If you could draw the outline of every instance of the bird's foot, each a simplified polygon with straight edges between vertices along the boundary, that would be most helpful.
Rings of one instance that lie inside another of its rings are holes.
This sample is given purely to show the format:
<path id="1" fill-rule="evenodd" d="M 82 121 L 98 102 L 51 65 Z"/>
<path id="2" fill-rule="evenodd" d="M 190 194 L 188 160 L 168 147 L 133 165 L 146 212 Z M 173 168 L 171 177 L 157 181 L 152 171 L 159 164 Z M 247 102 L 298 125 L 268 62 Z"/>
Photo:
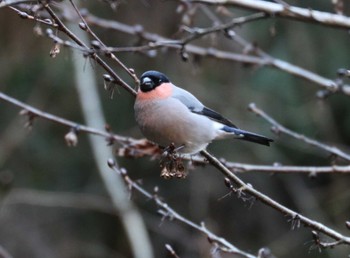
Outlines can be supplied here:
<path id="1" fill-rule="evenodd" d="M 160 166 L 162 169 L 161 174 L 160 176 L 166 179 L 177 178 L 181 179 L 186 178 L 187 174 L 187 173 L 181 157 L 176 151 L 184 147 L 183 146 L 177 147 L 176 149 L 174 144 L 172 143 L 166 148 L 162 155 L 162 157 L 160 162 Z"/>

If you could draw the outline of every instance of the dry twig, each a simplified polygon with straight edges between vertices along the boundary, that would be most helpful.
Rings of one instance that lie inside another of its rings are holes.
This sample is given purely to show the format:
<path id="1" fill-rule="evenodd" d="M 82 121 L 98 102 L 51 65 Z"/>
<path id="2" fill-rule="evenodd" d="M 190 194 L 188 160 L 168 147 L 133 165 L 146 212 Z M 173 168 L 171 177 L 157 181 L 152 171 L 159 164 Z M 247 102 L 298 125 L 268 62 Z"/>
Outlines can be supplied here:
<path id="1" fill-rule="evenodd" d="M 266 54 L 262 55 L 260 50 L 259 56 L 244 54 L 230 52 L 213 48 L 205 48 L 190 44 L 186 44 L 185 52 L 193 55 L 222 60 L 238 62 L 246 64 L 251 64 L 261 66 L 269 66 L 280 70 L 309 81 L 317 85 L 330 92 L 341 92 L 347 95 L 350 95 L 350 85 L 340 85 L 334 80 L 322 76 L 301 67 L 271 56 Z M 145 31 L 141 25 L 136 25 L 132 26 L 115 21 L 107 20 L 88 14 L 85 18 L 88 23 L 92 25 L 98 26 L 103 28 L 116 30 L 125 33 L 137 36 L 149 42 L 148 44 L 142 46 L 119 48 L 112 48 L 107 50 L 114 51 L 141 51 L 141 52 L 154 49 L 163 48 L 173 48 L 179 50 L 183 49 L 182 41 L 174 40 L 152 33 Z M 238 39 L 238 43 L 245 45 L 248 43 L 241 38 L 235 35 L 234 39 Z"/>
<path id="2" fill-rule="evenodd" d="M 249 106 L 249 110 L 265 119 L 267 121 L 272 125 L 272 131 L 276 133 L 277 134 L 283 133 L 290 136 L 294 138 L 302 141 L 313 146 L 324 150 L 334 155 L 344 159 L 345 160 L 350 161 L 350 155 L 333 146 L 330 146 L 310 138 L 298 133 L 294 132 L 280 124 L 265 112 L 257 107 L 253 102 Z"/>
<path id="3" fill-rule="evenodd" d="M 286 207 L 257 190 L 251 185 L 246 183 L 229 170 L 225 165 L 216 158 L 210 154 L 206 151 L 201 151 L 201 153 L 210 163 L 212 165 L 218 169 L 223 175 L 236 184 L 238 188 L 233 188 L 240 192 L 244 192 L 251 195 L 262 202 L 286 216 L 296 223 L 295 225 L 299 225 L 300 223 L 312 229 L 322 233 L 334 239 L 340 243 L 338 244 L 345 244 L 350 245 L 350 238 L 320 223 L 298 213 Z M 229 187 L 232 188 L 232 186 Z"/>
<path id="4" fill-rule="evenodd" d="M 230 243 L 225 239 L 216 235 L 206 228 L 204 224 L 199 225 L 189 220 L 177 212 L 166 203 L 159 197 L 157 192 L 153 193 L 148 192 L 137 183 L 130 178 L 126 170 L 118 168 L 115 164 L 114 159 L 109 159 L 108 164 L 111 169 L 122 177 L 126 185 L 129 190 L 135 190 L 154 202 L 160 209 L 158 212 L 166 218 L 172 220 L 176 220 L 206 235 L 210 243 L 214 243 L 217 244 L 221 251 L 234 254 L 237 254 L 243 257 L 252 258 L 256 258 L 256 256 L 243 251 L 239 249 Z"/>
<path id="5" fill-rule="evenodd" d="M 287 5 L 278 3 L 274 3 L 266 1 L 260 0 L 179 0 L 182 2 L 199 3 L 211 5 L 221 5 L 234 6 L 241 7 L 247 9 L 266 13 L 270 15 L 277 16 L 284 18 L 293 19 L 295 20 L 311 22 L 334 27 L 345 29 L 350 29 L 350 18 L 346 16 L 342 15 L 319 11 Z"/>

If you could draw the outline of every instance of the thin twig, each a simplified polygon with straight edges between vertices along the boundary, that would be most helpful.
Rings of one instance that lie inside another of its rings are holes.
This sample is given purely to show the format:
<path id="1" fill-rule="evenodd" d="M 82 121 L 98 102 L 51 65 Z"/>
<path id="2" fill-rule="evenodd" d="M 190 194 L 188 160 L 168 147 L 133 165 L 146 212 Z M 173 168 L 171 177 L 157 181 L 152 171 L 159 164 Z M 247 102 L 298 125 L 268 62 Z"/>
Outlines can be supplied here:
<path id="1" fill-rule="evenodd" d="M 211 243 L 215 243 L 219 245 L 220 250 L 231 253 L 241 255 L 242 257 L 253 258 L 258 258 L 251 254 L 245 252 L 239 249 L 230 243 L 225 239 L 216 235 L 207 229 L 203 224 L 199 225 L 189 220 L 181 215 L 172 208 L 159 197 L 157 192 L 155 193 L 151 193 L 146 190 L 137 183 L 130 178 L 125 169 L 119 169 L 115 164 L 114 159 L 109 159 L 108 164 L 111 169 L 122 177 L 126 185 L 130 190 L 134 189 L 135 190 L 154 202 L 162 210 L 158 211 L 163 215 L 168 218 L 177 220 L 206 235 Z"/>
<path id="2" fill-rule="evenodd" d="M 12 6 L 9 6 L 9 8 L 17 13 L 22 19 L 26 19 L 33 20 L 40 23 L 44 24 L 51 27 L 56 28 L 58 27 L 58 25 L 54 23 L 49 19 L 42 19 L 38 17 L 31 15 L 24 11 L 22 11 Z"/>
<path id="3" fill-rule="evenodd" d="M 286 207 L 257 190 L 251 185 L 246 183 L 229 170 L 225 165 L 216 158 L 210 154 L 206 151 L 201 151 L 201 154 L 215 167 L 226 177 L 231 181 L 235 183 L 238 187 L 237 191 L 244 192 L 251 195 L 262 202 L 286 216 L 290 217 L 297 225 L 301 223 L 307 227 L 322 233 L 340 242 L 338 244 L 345 244 L 350 245 L 350 237 L 345 236 L 338 232 L 320 223 L 298 213 Z"/>
<path id="4" fill-rule="evenodd" d="M 350 238 L 343 235 L 319 223 L 301 215 L 293 211 L 282 205 L 256 190 L 250 185 L 245 183 L 235 175 L 218 160 L 205 151 L 201 152 L 209 161 L 213 165 L 227 177 L 238 185 L 242 191 L 246 192 L 252 195 L 262 202 L 286 215 L 290 216 L 294 220 L 296 220 L 311 228 L 331 237 L 342 244 L 350 244 Z M 78 44 L 87 48 L 88 50 L 88 47 L 72 34 L 65 26 L 46 2 L 40 1 L 53 18 L 58 25 L 60 30 L 64 32 Z M 145 196 L 147 196 L 152 199 L 168 214 L 174 210 L 169 209 L 168 205 L 158 199 L 154 199 L 150 193 L 146 192 Z M 112 68 L 103 65 L 104 63 L 96 54 L 92 54 L 93 58 L 107 70 Z M 188 224 L 206 234 L 205 228 L 191 222 L 186 222 Z M 222 239 L 215 236 L 214 240 L 221 245 L 226 246 L 226 243 Z M 118 82 L 119 77 L 112 71 L 108 73 Z M 129 181 L 129 185 L 141 192 L 145 192 L 145 189 L 137 189 L 137 185 L 131 184 Z M 129 88 L 129 92 L 135 95 L 135 91 L 131 89 L 130 86 L 126 84 L 125 88 Z M 212 53 L 207 49 L 204 49 L 209 57 Z M 126 173 L 119 171 L 123 174 L 123 177 L 128 178 L 124 176 Z M 236 251 L 235 246 L 232 250 Z M 175 215 L 178 213 L 170 213 Z M 229 244 L 228 248 L 232 248 Z M 247 256 L 251 258 L 255 256 Z M 181 216 L 176 219 L 181 219 Z M 119 83 L 124 84 L 119 81 Z"/>
<path id="5" fill-rule="evenodd" d="M 180 258 L 177 254 L 173 248 L 170 244 L 166 244 L 165 247 L 167 250 L 169 254 L 170 255 L 175 258 Z"/>
<path id="6" fill-rule="evenodd" d="M 270 56 L 256 56 L 244 54 L 234 53 L 213 48 L 207 48 L 201 47 L 191 44 L 186 44 L 186 52 L 195 55 L 205 57 L 209 57 L 223 60 L 239 62 L 247 64 L 252 64 L 262 66 L 270 66 L 304 79 L 318 85 L 331 92 L 339 91 L 347 95 L 350 95 L 350 85 L 343 85 L 340 87 L 336 81 L 327 78 L 305 69 L 299 66 L 292 64 L 280 59 L 274 58 Z M 88 14 L 85 18 L 89 24 L 101 27 L 107 29 L 111 29 L 137 36 L 150 42 L 148 49 L 161 48 L 159 47 L 182 49 L 181 41 L 175 41 L 161 36 L 157 34 L 145 31 L 141 25 L 136 25 L 132 26 L 118 22 L 104 19 Z M 142 46 L 143 50 L 147 50 L 147 46 Z"/>
<path id="7" fill-rule="evenodd" d="M 268 65 L 275 68 L 288 73 L 292 75 L 298 76 L 307 80 L 314 83 L 318 84 L 324 88 L 325 88 L 328 93 L 331 93 L 339 91 L 346 95 L 350 95 L 350 86 L 343 83 L 344 82 L 333 80 L 327 79 L 316 74 L 310 71 L 282 60 L 275 58 L 261 49 L 257 44 L 248 41 L 238 34 L 232 30 L 227 30 L 226 34 L 228 38 L 233 40 L 243 48 L 243 52 L 250 52 L 246 50 L 249 50 L 264 60 L 267 60 Z M 201 8 L 206 15 L 216 23 L 223 24 L 214 12 L 206 6 L 201 5 Z"/>
<path id="8" fill-rule="evenodd" d="M 326 78 L 296 65 L 292 64 L 280 59 L 274 58 L 268 55 L 262 55 L 262 50 L 256 49 L 259 57 L 250 55 L 229 52 L 212 48 L 205 48 L 186 43 L 186 52 L 194 55 L 219 59 L 263 66 L 270 66 L 280 70 L 304 79 L 320 86 L 330 92 L 341 92 L 346 95 L 350 95 L 350 85 L 342 84 L 334 80 Z M 146 40 L 150 41 L 150 43 L 146 45 L 121 49 L 121 51 L 144 51 L 164 47 L 169 48 L 182 49 L 183 47 L 180 40 L 173 40 L 151 33 L 145 32 L 142 26 L 138 25 L 132 26 L 120 23 L 116 21 L 105 20 L 88 14 L 84 17 L 87 24 L 99 26 L 108 29 L 112 29 L 124 32 L 129 34 L 136 35 Z M 91 57 L 95 59 L 113 78 L 115 82 L 125 88 L 134 95 L 137 93 L 119 77 L 96 53 L 102 52 L 105 53 L 118 52 L 120 48 L 111 48 L 107 47 L 99 50 L 93 51 L 84 44 L 82 42 L 78 43 L 76 38 L 72 38 L 79 45 L 85 48 L 87 53 L 91 53 Z M 38 19 L 22 11 L 18 11 L 22 18 L 27 18 L 38 21 L 47 25 L 58 27 L 64 32 L 67 31 L 59 24 L 47 24 L 47 21 Z M 240 42 L 240 38 L 237 34 L 232 38 Z M 128 73 L 134 74 L 132 70 L 128 69 Z M 136 82 L 135 75 L 132 76 Z M 66 35 L 71 36 L 72 32 Z M 243 45 L 247 43 L 244 41 Z"/>
<path id="9" fill-rule="evenodd" d="M 149 235 L 147 231 L 144 219 L 129 197 L 128 193 L 125 191 L 123 182 L 119 176 L 106 170 L 106 157 L 113 155 L 112 149 L 100 140 L 95 137 L 88 135 L 92 153 L 98 172 L 101 178 L 114 206 L 120 214 L 120 220 L 125 232 L 130 248 L 133 257 L 138 258 L 150 258 L 154 257 L 154 253 Z M 83 69 L 85 61 L 83 55 L 75 51 L 73 51 L 73 58 L 75 86 L 78 93 L 78 97 L 85 122 L 88 126 L 96 128 L 106 123 L 101 100 L 98 91 L 94 69 L 90 66 Z M 70 22 L 66 25 L 74 32 L 77 37 L 86 42 L 88 41 L 88 35 L 83 31 L 75 28 L 76 22 Z M 68 3 L 63 7 L 70 8 Z"/>
<path id="10" fill-rule="evenodd" d="M 223 162 L 229 169 L 235 172 L 241 173 L 255 171 L 255 172 L 274 173 L 305 173 L 311 176 L 315 176 L 318 174 L 330 173 L 331 174 L 342 174 L 346 173 L 346 174 L 350 173 L 350 166 L 339 166 L 335 165 L 331 166 L 286 166 L 278 164 L 270 166 L 266 165 L 258 165 L 246 164 L 231 162 Z"/>
<path id="11" fill-rule="evenodd" d="M 231 21 L 227 23 L 214 26 L 205 29 L 199 28 L 189 28 L 188 30 L 191 34 L 180 41 L 180 45 L 185 45 L 194 40 L 202 37 L 211 33 L 212 33 L 220 31 L 224 31 L 228 29 L 231 29 L 236 26 L 244 24 L 248 22 L 255 21 L 266 18 L 269 16 L 264 13 L 260 12 L 261 13 L 256 13 L 251 15 L 235 18 L 231 20 Z"/>
<path id="12" fill-rule="evenodd" d="M 264 12 L 271 15 L 302 21 L 312 22 L 334 27 L 345 29 L 350 29 L 350 18 L 346 16 L 342 15 L 319 11 L 287 5 L 275 3 L 270 2 L 261 0 L 179 0 L 182 2 L 189 2 L 206 4 L 213 5 L 221 5 L 236 6 L 244 8 L 255 11 Z"/>
<path id="13" fill-rule="evenodd" d="M 58 29 L 63 32 L 80 46 L 84 47 L 89 50 L 89 47 L 77 37 L 67 28 L 61 20 L 52 9 L 47 2 L 43 0 L 39 0 L 39 1 L 55 21 L 58 25 Z M 95 53 L 90 56 L 100 65 L 112 76 L 116 83 L 125 89 L 130 93 L 135 96 L 136 95 L 136 91 L 117 75 L 111 67 L 96 54 Z"/>
<path id="14" fill-rule="evenodd" d="M 1 0 L 0 3 L 0 8 L 12 6 L 13 5 L 17 5 L 22 3 L 31 2 L 38 2 L 34 0 Z"/>
<path id="15" fill-rule="evenodd" d="M 43 111 L 33 107 L 7 95 L 1 92 L 0 93 L 0 99 L 19 107 L 38 117 L 73 129 L 79 132 L 91 133 L 92 134 L 104 137 L 108 142 L 115 141 L 127 147 L 135 146 L 135 148 L 140 147 L 138 144 L 144 141 L 144 139 L 137 139 L 130 137 L 126 137 L 83 125 Z M 230 170 L 240 173 L 255 171 L 255 172 L 276 173 L 306 173 L 311 175 L 316 175 L 320 173 L 350 173 L 350 166 L 339 166 L 335 165 L 331 166 L 287 166 L 278 164 L 276 165 L 257 165 L 232 162 L 221 160 Z M 209 163 L 201 157 L 184 157 L 184 159 L 194 162 L 194 164 L 205 165 Z M 128 155 L 129 157 L 138 158 L 137 153 L 143 152 L 141 148 L 135 151 L 130 151 Z M 143 153 L 147 155 L 151 153 Z"/>
<path id="16" fill-rule="evenodd" d="M 105 45 L 93 31 L 89 26 L 85 20 L 83 16 L 78 8 L 72 0 L 70 0 L 70 2 L 76 12 L 81 20 L 82 20 L 83 24 L 83 25 L 79 27 L 83 28 L 86 31 L 99 43 L 99 47 L 106 49 L 107 46 Z M 133 70 L 125 66 L 113 53 L 106 51 L 107 56 L 111 58 L 113 60 L 129 74 L 134 80 L 136 85 L 138 85 L 139 81 Z"/>
<path id="17" fill-rule="evenodd" d="M 310 176 L 315 176 L 318 174 L 327 174 L 325 173 L 334 174 L 350 174 L 350 165 L 344 166 L 335 165 L 329 166 L 293 166 L 283 165 L 278 163 L 271 165 L 263 165 L 247 164 L 235 162 L 228 161 L 221 159 L 220 161 L 229 169 L 233 172 L 238 173 L 254 172 L 269 173 L 273 174 L 278 173 L 284 174 L 287 173 L 304 173 Z M 208 161 L 198 156 L 193 157 L 184 157 L 184 159 L 191 161 L 195 165 L 204 165 L 208 164 Z"/>
<path id="18" fill-rule="evenodd" d="M 293 131 L 285 127 L 279 123 L 270 116 L 265 112 L 257 107 L 253 102 L 249 106 L 249 110 L 265 119 L 267 121 L 272 125 L 272 130 L 277 134 L 283 133 L 290 136 L 294 138 L 302 141 L 313 146 L 324 150 L 332 154 L 342 158 L 348 161 L 350 161 L 350 155 L 337 148 L 336 147 L 327 145 L 318 141 L 305 136 L 305 135 L 300 134 Z"/>
<path id="19" fill-rule="evenodd" d="M 2 206 L 9 205 L 16 205 L 20 204 L 35 205 L 49 207 L 60 207 L 78 209 L 84 209 L 102 212 L 108 214 L 115 216 L 119 215 L 117 211 L 108 198 L 90 194 L 84 193 L 53 192 L 49 191 L 15 188 L 10 191 L 6 196 L 3 202 Z"/>
<path id="20" fill-rule="evenodd" d="M 0 93 L 0 99 L 4 100 L 14 105 L 22 108 L 28 112 L 27 115 L 32 115 L 43 118 L 50 121 L 66 126 L 70 128 L 75 128 L 79 132 L 84 132 L 105 137 L 108 142 L 112 141 L 116 141 L 122 143 L 127 143 L 134 140 L 131 138 L 113 134 L 102 130 L 100 130 L 86 126 L 77 123 L 46 112 L 40 110 L 24 103 L 1 92 Z"/>
<path id="21" fill-rule="evenodd" d="M 3 258 L 12 258 L 13 256 L 2 246 L 0 246 L 0 257 Z"/>

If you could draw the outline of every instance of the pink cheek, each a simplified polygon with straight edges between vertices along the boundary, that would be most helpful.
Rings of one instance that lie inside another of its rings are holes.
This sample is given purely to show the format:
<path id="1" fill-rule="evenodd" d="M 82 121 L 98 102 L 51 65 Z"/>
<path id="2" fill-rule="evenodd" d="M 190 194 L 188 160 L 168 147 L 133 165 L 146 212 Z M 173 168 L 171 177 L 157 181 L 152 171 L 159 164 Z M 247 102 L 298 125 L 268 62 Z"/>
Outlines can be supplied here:
<path id="1" fill-rule="evenodd" d="M 148 92 L 143 92 L 139 90 L 137 95 L 137 99 L 140 100 L 149 100 L 164 99 L 170 97 L 172 94 L 172 88 L 170 84 L 168 83 L 163 84 L 165 85 L 160 86 L 153 90 Z"/>

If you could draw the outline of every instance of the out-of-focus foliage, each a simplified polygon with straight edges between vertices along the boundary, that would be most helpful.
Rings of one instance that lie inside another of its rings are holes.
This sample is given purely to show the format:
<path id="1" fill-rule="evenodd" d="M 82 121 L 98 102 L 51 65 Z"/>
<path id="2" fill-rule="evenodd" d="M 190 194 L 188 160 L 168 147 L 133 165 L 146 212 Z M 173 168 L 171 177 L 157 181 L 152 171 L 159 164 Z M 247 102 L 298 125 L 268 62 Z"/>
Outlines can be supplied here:
<path id="1" fill-rule="evenodd" d="M 159 51 L 152 57 L 136 53 L 119 53 L 120 59 L 140 75 L 143 71 L 153 69 L 165 72 L 174 83 L 192 92 L 208 106 L 222 113 L 240 127 L 273 137 L 276 142 L 269 148 L 238 141 L 216 142 L 209 146 L 209 151 L 230 161 L 258 164 L 270 164 L 277 162 L 288 165 L 330 165 L 331 159 L 326 153 L 285 136 L 273 136 L 267 123 L 247 110 L 248 103 L 254 102 L 284 125 L 303 134 L 349 151 L 350 137 L 350 112 L 349 97 L 338 94 L 324 100 L 317 99 L 318 86 L 273 68 L 249 66 L 211 58 L 183 61 L 176 50 Z M 134 160 L 120 158 L 118 162 L 127 169 L 134 179 L 140 179 L 147 190 L 159 185 L 160 193 L 171 206 L 195 222 L 205 221 L 206 226 L 244 250 L 253 252 L 266 245 L 278 257 L 345 257 L 349 252 L 349 247 L 338 247 L 333 250 L 312 250 L 312 237 L 309 229 L 301 228 L 292 230 L 287 218 L 258 202 L 251 206 L 231 196 L 221 199 L 227 192 L 222 176 L 211 167 L 195 168 L 185 180 L 161 180 L 158 161 L 145 158 Z M 10 192 L 20 188 L 57 192 L 83 193 L 108 198 L 95 166 L 86 136 L 80 134 L 78 147 L 68 148 L 63 140 L 68 129 L 37 118 L 31 130 L 24 128 L 25 117 L 18 117 L 18 108 L 0 101 L 0 187 L 2 201 Z M 15 257 L 131 257 L 128 243 L 118 217 L 92 210 L 58 207 L 44 207 L 40 205 L 2 202 L 0 213 L 0 243 Z M 10 9 L 0 9 L 0 90 L 35 107 L 79 123 L 84 123 L 74 85 L 70 49 L 64 47 L 56 58 L 49 58 L 52 41 L 43 36 L 37 36 L 34 32 L 40 25 L 35 22 L 21 19 Z M 329 78 L 335 78 L 337 69 L 349 66 L 349 35 L 346 31 L 319 25 L 275 18 L 250 23 L 236 29 L 237 33 L 259 46 L 269 54 Z M 314 178 L 298 174 L 278 175 L 247 173 L 239 176 L 244 180 L 283 204 L 344 233 L 350 233 L 344 225 L 350 214 L 349 175 L 319 175 Z M 125 1 L 114 11 L 101 1 L 85 1 L 84 6 L 94 15 L 132 25 L 139 24 L 147 31 L 171 38 L 176 38 L 181 20 L 181 13 L 176 12 L 177 1 Z M 170 243 L 181 257 L 210 257 L 210 245 L 205 237 L 181 224 L 162 220 L 157 214 L 155 206 L 137 195 L 132 195 L 146 221 L 157 258 L 165 256 L 164 244 Z M 94 62 L 87 60 L 85 64 L 95 67 L 106 118 L 115 133 L 127 136 L 142 137 L 133 119 L 133 97 L 120 88 L 111 100 L 103 87 L 102 71 Z M 130 46 L 139 44 L 137 37 L 93 26 L 94 32 L 109 46 Z M 222 35 L 216 34 L 211 41 L 201 41 L 197 44 L 239 52 L 239 47 Z M 295 1 L 300 5 L 326 11 L 334 12 L 329 1 Z M 205 27 L 212 25 L 199 11 L 192 26 Z M 132 79 L 118 68 L 116 72 L 132 85 Z M 235 8 L 229 8 L 235 16 L 247 13 Z"/>

